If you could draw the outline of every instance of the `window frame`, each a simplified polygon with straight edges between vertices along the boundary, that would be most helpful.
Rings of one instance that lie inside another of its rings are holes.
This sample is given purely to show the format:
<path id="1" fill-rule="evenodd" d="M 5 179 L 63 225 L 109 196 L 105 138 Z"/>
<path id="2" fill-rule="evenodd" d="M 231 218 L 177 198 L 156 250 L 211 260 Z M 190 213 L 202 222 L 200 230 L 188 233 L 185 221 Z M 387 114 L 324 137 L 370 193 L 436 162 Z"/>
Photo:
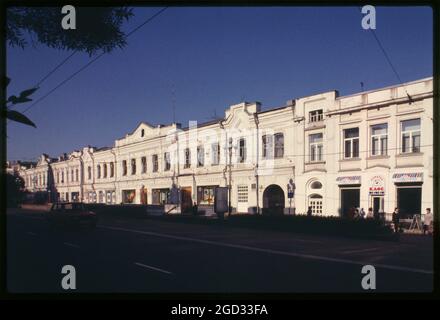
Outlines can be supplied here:
<path id="1" fill-rule="evenodd" d="M 377 123 L 379 124 L 370 125 L 370 156 L 387 156 L 388 154 L 388 123 Z M 385 126 L 386 133 L 373 134 L 373 131 L 375 127 L 379 127 L 380 126 Z M 378 147 L 376 151 L 375 149 L 375 140 L 376 138 L 378 143 Z M 384 136 L 386 141 L 385 144 L 385 148 L 383 148 L 383 144 Z"/>
<path id="2" fill-rule="evenodd" d="M 401 143 L 400 149 L 400 153 L 403 154 L 420 153 L 421 151 L 421 118 L 412 118 L 414 119 L 410 119 L 402 120 L 400 122 L 400 133 L 401 131 L 400 138 L 400 145 Z M 414 121 L 412 120 L 418 120 L 419 124 L 418 125 L 419 128 L 416 130 L 409 130 L 403 131 L 403 126 L 404 122 L 410 121 Z M 403 138 L 405 133 L 409 134 L 409 144 L 408 149 L 411 151 L 404 151 L 403 146 Z M 414 149 L 413 139 L 414 137 L 414 133 L 418 133 L 419 141 L 418 145 L 418 149 L 416 152 Z"/>
<path id="3" fill-rule="evenodd" d="M 359 158 L 360 150 L 360 132 L 359 127 L 351 127 L 353 128 L 348 128 L 343 130 L 343 155 L 344 159 L 357 159 Z M 356 137 L 346 138 L 346 132 L 349 130 L 354 130 L 352 129 L 357 129 L 357 135 Z M 350 144 L 350 154 L 351 155 L 347 156 L 347 152 L 346 143 L 349 142 Z M 358 155 L 354 156 L 354 142 L 357 141 L 357 154 Z"/>
<path id="4" fill-rule="evenodd" d="M 323 138 L 323 134 L 324 133 L 320 132 L 318 133 L 310 134 L 308 135 L 309 139 L 309 162 L 322 162 L 324 158 L 323 151 L 324 147 Z M 312 136 L 317 136 L 320 135 L 320 139 L 322 139 L 318 142 L 311 142 Z"/>

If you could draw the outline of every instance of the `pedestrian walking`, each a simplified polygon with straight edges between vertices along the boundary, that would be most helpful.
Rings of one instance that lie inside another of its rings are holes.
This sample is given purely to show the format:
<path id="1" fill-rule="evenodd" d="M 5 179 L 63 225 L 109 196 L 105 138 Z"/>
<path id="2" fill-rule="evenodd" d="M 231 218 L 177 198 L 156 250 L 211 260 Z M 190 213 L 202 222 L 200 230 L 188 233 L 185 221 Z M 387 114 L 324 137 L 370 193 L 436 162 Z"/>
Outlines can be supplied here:
<path id="1" fill-rule="evenodd" d="M 309 206 L 307 212 L 307 216 L 312 216 L 312 208 L 313 207 Z"/>
<path id="2" fill-rule="evenodd" d="M 392 220 L 394 227 L 394 229 L 396 233 L 400 231 L 400 213 L 398 208 L 396 207 L 394 210 L 393 214 L 392 212 Z"/>
<path id="3" fill-rule="evenodd" d="M 423 233 L 424 235 L 429 234 L 427 235 L 431 234 L 431 227 L 433 223 L 433 216 L 430 208 L 427 208 L 424 216 L 423 227 Z"/>
<path id="4" fill-rule="evenodd" d="M 198 207 L 196 202 L 194 202 L 192 207 L 192 211 L 194 216 L 197 216 L 198 212 Z"/>
<path id="5" fill-rule="evenodd" d="M 361 207 L 360 213 L 359 213 L 361 218 L 364 219 L 366 214 L 365 213 L 364 209 L 362 208 Z"/>

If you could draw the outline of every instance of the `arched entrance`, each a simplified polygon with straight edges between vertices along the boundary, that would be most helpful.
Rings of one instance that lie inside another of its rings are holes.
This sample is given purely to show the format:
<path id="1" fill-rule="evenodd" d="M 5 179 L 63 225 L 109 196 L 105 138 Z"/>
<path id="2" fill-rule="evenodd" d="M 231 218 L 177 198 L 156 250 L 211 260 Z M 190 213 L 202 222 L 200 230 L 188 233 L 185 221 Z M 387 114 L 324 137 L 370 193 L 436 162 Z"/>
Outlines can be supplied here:
<path id="1" fill-rule="evenodd" d="M 284 192 L 280 186 L 276 185 L 270 185 L 264 190 L 263 197 L 263 214 L 276 215 L 284 215 L 285 199 Z"/>

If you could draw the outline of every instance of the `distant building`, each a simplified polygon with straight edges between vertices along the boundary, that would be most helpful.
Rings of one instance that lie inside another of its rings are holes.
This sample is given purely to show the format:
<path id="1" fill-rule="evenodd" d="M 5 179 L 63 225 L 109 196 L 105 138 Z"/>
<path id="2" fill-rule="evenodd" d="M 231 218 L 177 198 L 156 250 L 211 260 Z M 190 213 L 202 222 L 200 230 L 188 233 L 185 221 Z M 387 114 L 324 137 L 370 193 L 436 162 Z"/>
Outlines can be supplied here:
<path id="1" fill-rule="evenodd" d="M 310 206 L 313 215 L 346 216 L 352 208 L 391 213 L 396 206 L 405 214 L 422 214 L 433 202 L 433 79 L 428 78 L 403 84 L 346 96 L 339 96 L 336 90 L 288 101 L 287 105 L 262 112 L 260 102 L 231 105 L 225 112 L 225 118 L 205 123 L 183 127 L 178 123 L 154 126 L 142 121 L 131 133 L 115 141 L 114 147 L 100 149 L 88 147 L 52 161 L 44 155 L 35 167 L 20 171 L 29 191 L 44 189 L 53 191 L 59 200 L 107 203 L 127 203 L 164 205 L 174 212 L 190 212 L 194 202 L 207 214 L 213 213 L 214 190 L 218 186 L 231 186 L 231 203 L 234 213 L 305 213 Z"/>

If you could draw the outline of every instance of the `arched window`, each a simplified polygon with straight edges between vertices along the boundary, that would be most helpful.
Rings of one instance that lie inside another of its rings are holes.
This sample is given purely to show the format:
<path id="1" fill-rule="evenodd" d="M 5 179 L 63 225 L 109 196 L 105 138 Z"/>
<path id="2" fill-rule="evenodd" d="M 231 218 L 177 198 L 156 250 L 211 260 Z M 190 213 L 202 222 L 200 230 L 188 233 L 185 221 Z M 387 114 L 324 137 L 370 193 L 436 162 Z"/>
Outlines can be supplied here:
<path id="1" fill-rule="evenodd" d="M 107 178 L 107 164 L 103 164 L 103 177 L 106 178 Z"/>
<path id="2" fill-rule="evenodd" d="M 309 196 L 309 207 L 311 207 L 312 213 L 314 215 L 322 215 L 323 211 L 323 198 L 321 195 L 317 194 L 313 194 Z"/>
<path id="3" fill-rule="evenodd" d="M 112 161 L 110 164 L 110 177 L 114 177 L 114 164 Z"/>
<path id="4" fill-rule="evenodd" d="M 97 178 L 100 179 L 101 177 L 101 166 L 99 165 L 97 165 Z"/>
<path id="5" fill-rule="evenodd" d="M 322 189 L 322 185 L 319 181 L 315 181 L 311 184 L 310 188 L 313 189 Z"/>

